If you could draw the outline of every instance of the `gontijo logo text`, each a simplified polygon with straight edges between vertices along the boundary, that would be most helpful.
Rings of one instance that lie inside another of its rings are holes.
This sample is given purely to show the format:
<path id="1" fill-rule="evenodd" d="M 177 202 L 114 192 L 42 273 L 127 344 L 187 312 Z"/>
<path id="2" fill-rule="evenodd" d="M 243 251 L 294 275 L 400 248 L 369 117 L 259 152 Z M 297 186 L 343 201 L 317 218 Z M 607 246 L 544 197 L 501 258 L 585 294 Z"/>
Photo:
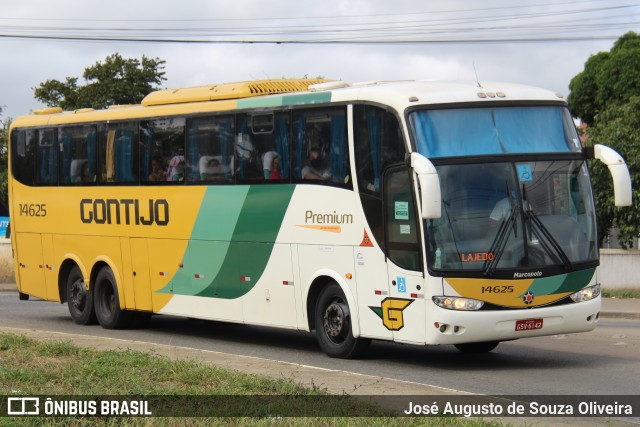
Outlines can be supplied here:
<path id="1" fill-rule="evenodd" d="M 82 222 L 86 224 L 100 224 L 151 225 L 166 226 L 169 222 L 169 205 L 167 200 L 163 199 L 149 199 L 148 202 L 142 202 L 137 199 L 82 199 L 80 202 L 80 217 Z"/>

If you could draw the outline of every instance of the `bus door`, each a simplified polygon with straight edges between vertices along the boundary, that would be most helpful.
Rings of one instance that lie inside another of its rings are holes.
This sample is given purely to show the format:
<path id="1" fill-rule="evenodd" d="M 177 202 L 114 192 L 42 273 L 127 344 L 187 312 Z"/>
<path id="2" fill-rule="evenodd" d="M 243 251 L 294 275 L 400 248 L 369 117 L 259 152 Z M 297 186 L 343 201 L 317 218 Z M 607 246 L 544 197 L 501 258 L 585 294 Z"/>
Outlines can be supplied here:
<path id="1" fill-rule="evenodd" d="M 382 319 L 386 328 L 392 331 L 394 341 L 424 344 L 426 331 L 425 316 L 424 282 L 420 244 L 420 231 L 410 170 L 404 164 L 387 170 L 384 176 L 384 189 L 383 193 L 385 222 L 385 238 L 389 292 L 388 298 L 382 302 Z"/>
<path id="2" fill-rule="evenodd" d="M 15 233 L 14 236 L 18 250 L 17 256 L 18 262 L 18 269 L 20 288 L 20 292 L 44 299 L 47 298 L 45 279 L 45 268 L 43 263 L 42 244 L 41 235 L 38 233 Z"/>

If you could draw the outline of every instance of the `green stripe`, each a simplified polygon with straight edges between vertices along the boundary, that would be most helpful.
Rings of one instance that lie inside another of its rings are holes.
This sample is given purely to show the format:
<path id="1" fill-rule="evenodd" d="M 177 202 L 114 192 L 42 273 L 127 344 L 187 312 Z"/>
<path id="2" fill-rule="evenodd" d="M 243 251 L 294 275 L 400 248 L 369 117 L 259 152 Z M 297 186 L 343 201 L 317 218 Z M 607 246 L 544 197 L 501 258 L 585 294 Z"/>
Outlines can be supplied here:
<path id="1" fill-rule="evenodd" d="M 182 260 L 185 267 L 178 270 L 167 286 L 158 292 L 231 299 L 239 297 L 247 293 L 258 281 L 262 275 L 270 257 L 295 187 L 294 185 L 255 185 L 257 186 L 211 187 L 207 190 L 186 251 Z M 195 278 L 194 274 L 202 274 L 205 278 Z"/>
<path id="2" fill-rule="evenodd" d="M 320 92 L 318 93 L 313 93 L 293 94 L 278 96 L 270 96 L 250 98 L 240 99 L 237 102 L 237 108 L 241 109 L 248 108 L 278 107 L 283 106 L 306 105 L 329 103 L 331 100 L 331 92 Z"/>
<path id="3" fill-rule="evenodd" d="M 583 288 L 589 284 L 595 272 L 595 268 L 588 269 L 545 278 L 535 279 L 528 290 L 535 295 L 547 295 L 565 293 L 569 292 L 572 293 L 577 291 Z"/>

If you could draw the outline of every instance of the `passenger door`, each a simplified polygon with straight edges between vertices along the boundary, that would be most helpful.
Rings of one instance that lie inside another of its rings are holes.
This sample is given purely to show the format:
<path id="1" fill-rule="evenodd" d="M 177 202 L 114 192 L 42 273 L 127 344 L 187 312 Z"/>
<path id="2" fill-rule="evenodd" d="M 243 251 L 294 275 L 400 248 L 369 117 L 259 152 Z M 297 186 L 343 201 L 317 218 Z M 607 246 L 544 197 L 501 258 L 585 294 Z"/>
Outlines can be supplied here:
<path id="1" fill-rule="evenodd" d="M 389 285 L 389 297 L 381 303 L 384 326 L 393 332 L 394 341 L 425 344 L 425 300 L 422 254 L 420 250 L 420 224 L 418 220 L 412 181 L 410 171 L 405 165 L 399 165 L 387 170 L 384 176 L 384 199 L 385 231 L 387 263 L 387 273 Z"/>

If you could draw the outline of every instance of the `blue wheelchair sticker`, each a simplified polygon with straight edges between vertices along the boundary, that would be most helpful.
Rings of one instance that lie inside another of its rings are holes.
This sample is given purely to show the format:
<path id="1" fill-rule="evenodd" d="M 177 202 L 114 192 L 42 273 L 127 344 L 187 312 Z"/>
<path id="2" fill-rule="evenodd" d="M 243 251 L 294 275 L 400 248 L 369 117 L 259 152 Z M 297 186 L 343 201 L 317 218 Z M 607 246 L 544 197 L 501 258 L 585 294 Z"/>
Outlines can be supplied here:
<path id="1" fill-rule="evenodd" d="M 520 182 L 526 182 L 533 181 L 533 174 L 530 165 L 526 164 L 527 165 L 517 165 L 517 169 Z"/>
<path id="2" fill-rule="evenodd" d="M 398 291 L 398 292 L 402 293 L 406 293 L 406 279 L 403 277 L 397 277 Z"/>

